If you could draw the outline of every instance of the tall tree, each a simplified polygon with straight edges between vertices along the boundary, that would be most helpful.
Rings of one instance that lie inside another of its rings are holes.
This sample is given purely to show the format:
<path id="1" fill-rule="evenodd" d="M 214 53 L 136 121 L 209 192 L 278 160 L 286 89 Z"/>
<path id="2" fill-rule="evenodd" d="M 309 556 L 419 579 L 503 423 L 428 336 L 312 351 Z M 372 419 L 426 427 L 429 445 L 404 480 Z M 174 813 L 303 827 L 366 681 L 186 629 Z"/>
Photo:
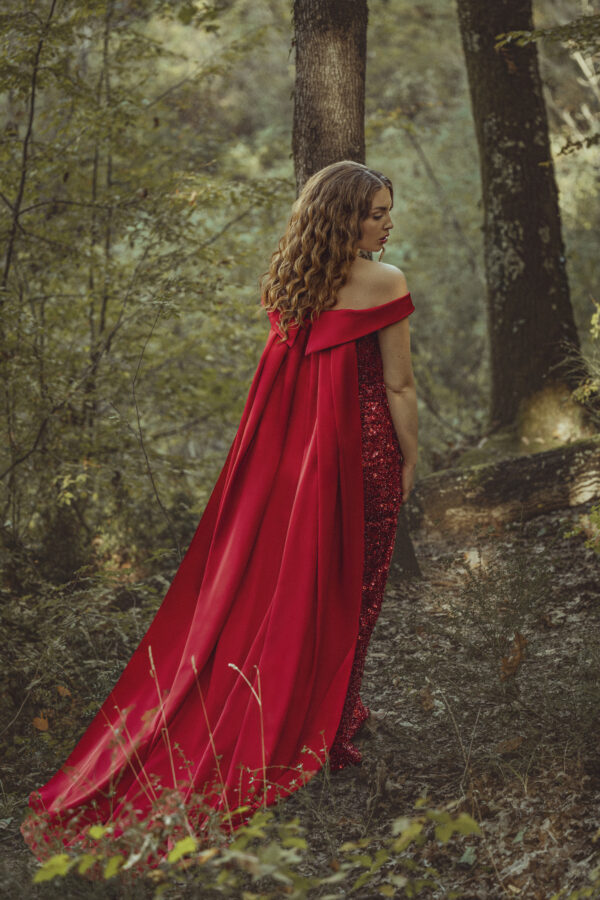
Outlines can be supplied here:
<path id="1" fill-rule="evenodd" d="M 569 375 L 562 367 L 565 356 L 564 340 L 577 347 L 578 341 L 570 300 L 556 184 L 549 145 L 547 116 L 543 97 L 536 45 L 519 46 L 511 43 L 496 49 L 498 34 L 532 29 L 532 0 L 456 0 L 479 151 L 484 212 L 484 251 L 488 293 L 488 323 L 491 351 L 491 426 L 509 425 L 515 421 L 521 402 L 530 398 L 550 382 L 568 381 Z"/>
<path id="2" fill-rule="evenodd" d="M 329 164 L 342 159 L 365 161 L 364 114 L 367 21 L 368 15 L 367 0 L 294 0 L 293 10 L 295 31 L 296 71 L 292 144 L 298 191 L 310 175 Z"/>
<path id="3" fill-rule="evenodd" d="M 298 191 L 312 174 L 327 165 L 340 160 L 349 159 L 365 163 L 364 117 L 365 113 L 366 39 L 368 11 L 366 0 L 294 0 L 293 14 L 295 31 L 296 65 L 292 146 Z M 393 564 L 405 574 L 421 575 L 403 512 L 401 509 Z"/>

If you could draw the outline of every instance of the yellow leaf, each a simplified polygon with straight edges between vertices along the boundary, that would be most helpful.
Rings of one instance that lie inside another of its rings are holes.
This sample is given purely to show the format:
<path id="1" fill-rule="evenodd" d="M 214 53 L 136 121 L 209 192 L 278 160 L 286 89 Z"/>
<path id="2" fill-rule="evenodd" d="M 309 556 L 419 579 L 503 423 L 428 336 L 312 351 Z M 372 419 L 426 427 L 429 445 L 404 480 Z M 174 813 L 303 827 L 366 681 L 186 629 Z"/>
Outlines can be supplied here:
<path id="1" fill-rule="evenodd" d="M 461 834 L 481 834 L 479 826 L 473 818 L 465 813 L 461 813 L 455 818 L 448 821 L 440 821 L 435 829 L 436 838 L 443 843 L 446 843 L 452 836 L 455 831 Z"/>
<path id="2" fill-rule="evenodd" d="M 398 853 L 402 851 L 419 836 L 423 829 L 423 824 L 418 822 L 410 824 L 406 829 L 405 828 L 392 845 L 394 850 Z"/>
<path id="3" fill-rule="evenodd" d="M 464 835 L 471 834 L 481 834 L 481 830 L 479 825 L 471 816 L 463 812 L 459 814 L 454 823 L 455 830 Z"/>
<path id="4" fill-rule="evenodd" d="M 83 855 L 79 860 L 77 868 L 78 873 L 82 875 L 86 873 L 91 866 L 97 861 L 103 857 L 97 856 L 88 853 Z"/>
<path id="5" fill-rule="evenodd" d="M 177 862 L 182 856 L 195 850 L 197 846 L 197 842 L 193 836 L 187 836 L 176 843 L 168 855 L 167 859 L 169 863 Z"/>
<path id="6" fill-rule="evenodd" d="M 285 838 L 280 842 L 283 847 L 293 847 L 301 849 L 307 849 L 307 842 L 304 838 L 293 836 Z"/>
<path id="7" fill-rule="evenodd" d="M 88 834 L 92 839 L 96 840 L 102 837 L 108 830 L 106 827 L 98 825 L 92 825 L 88 830 Z"/>
<path id="8" fill-rule="evenodd" d="M 33 879 L 34 883 L 38 883 L 48 881 L 58 876 L 65 876 L 69 870 L 74 861 L 66 854 L 60 854 L 52 857 L 46 861 L 36 873 Z"/>
<path id="9" fill-rule="evenodd" d="M 121 855 L 117 855 L 110 858 L 107 863 L 104 869 L 104 879 L 110 879 L 116 875 L 124 860 L 124 857 Z"/>
<path id="10" fill-rule="evenodd" d="M 33 726 L 37 729 L 41 731 L 48 731 L 49 727 L 49 724 L 46 712 L 42 711 L 39 717 L 33 717 Z"/>
<path id="11" fill-rule="evenodd" d="M 454 824 L 451 822 L 447 823 L 442 823 L 437 825 L 435 829 L 435 835 L 437 839 L 443 843 L 445 843 L 449 840 L 453 833 L 454 829 Z"/>
<path id="12" fill-rule="evenodd" d="M 449 812 L 445 810 L 437 810 L 433 809 L 426 812 L 428 818 L 439 823 L 446 824 L 451 821 L 451 816 Z"/>

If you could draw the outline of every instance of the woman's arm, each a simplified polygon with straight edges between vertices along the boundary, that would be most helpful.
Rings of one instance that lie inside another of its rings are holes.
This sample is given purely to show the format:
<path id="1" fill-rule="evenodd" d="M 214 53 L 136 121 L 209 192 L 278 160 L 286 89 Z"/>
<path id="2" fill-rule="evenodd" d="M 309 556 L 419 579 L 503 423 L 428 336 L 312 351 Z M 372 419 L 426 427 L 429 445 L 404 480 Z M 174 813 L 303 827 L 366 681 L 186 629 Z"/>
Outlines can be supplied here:
<path id="1" fill-rule="evenodd" d="M 402 475 L 403 500 L 407 500 L 413 486 L 418 452 L 418 423 L 416 391 L 410 353 L 409 318 L 404 319 L 380 330 L 378 336 L 383 365 L 383 376 L 393 424 L 397 435 L 404 461 Z"/>

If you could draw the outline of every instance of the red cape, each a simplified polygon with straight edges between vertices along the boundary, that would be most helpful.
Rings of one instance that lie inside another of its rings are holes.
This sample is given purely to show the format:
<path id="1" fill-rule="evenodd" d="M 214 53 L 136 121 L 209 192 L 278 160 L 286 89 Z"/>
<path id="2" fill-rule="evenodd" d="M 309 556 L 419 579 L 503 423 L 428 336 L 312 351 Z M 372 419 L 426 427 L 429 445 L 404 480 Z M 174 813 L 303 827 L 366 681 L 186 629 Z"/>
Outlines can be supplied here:
<path id="1" fill-rule="evenodd" d="M 409 315 L 414 308 L 409 294 L 368 310 L 328 310 L 307 328 L 292 328 L 286 342 L 278 335 L 276 315 L 254 378 L 234 442 L 195 535 L 158 612 L 122 676 L 60 771 L 29 802 L 51 828 L 74 811 L 84 813 L 84 823 L 118 817 L 130 800 L 137 814 L 145 816 L 162 787 L 204 793 L 211 806 L 231 809 L 248 800 L 270 802 L 300 786 L 322 766 L 340 721 L 357 639 L 363 568 L 363 503 L 360 414 L 355 340 Z M 23 826 L 26 838 L 39 854 L 31 821 Z M 266 775 L 266 798 L 261 794 Z"/>

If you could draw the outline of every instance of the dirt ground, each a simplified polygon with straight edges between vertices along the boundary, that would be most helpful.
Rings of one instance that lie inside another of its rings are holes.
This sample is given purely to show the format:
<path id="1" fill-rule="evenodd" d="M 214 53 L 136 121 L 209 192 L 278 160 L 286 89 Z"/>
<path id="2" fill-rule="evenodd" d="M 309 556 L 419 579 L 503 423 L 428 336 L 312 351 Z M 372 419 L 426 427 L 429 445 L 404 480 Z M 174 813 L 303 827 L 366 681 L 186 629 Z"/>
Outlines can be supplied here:
<path id="1" fill-rule="evenodd" d="M 324 772 L 278 807 L 277 816 L 299 816 L 310 843 L 304 871 L 317 875 L 336 870 L 343 842 L 389 837 L 394 821 L 428 808 L 467 812 L 479 823 L 482 833 L 440 843 L 431 836 L 420 846 L 411 845 L 403 855 L 416 870 L 431 873 L 431 885 L 418 895 L 431 897 L 502 898 L 600 897 L 600 878 L 592 874 L 600 859 L 600 752 L 598 746 L 600 695 L 600 556 L 585 546 L 586 533 L 575 533 L 586 507 L 534 519 L 501 532 L 445 543 L 424 538 L 414 542 L 423 577 L 406 580 L 393 575 L 369 652 L 362 695 L 375 714 L 355 741 L 363 752 L 363 764 L 334 774 Z M 30 879 L 35 865 L 18 832 L 21 808 L 0 822 L 0 895 L 9 897 L 84 896 L 60 891 L 59 883 L 33 889 Z M 397 867 L 392 859 L 352 897 L 375 898 Z M 101 896 L 126 896 L 109 891 Z M 315 898 L 328 892 L 318 888 Z"/>
<path id="2" fill-rule="evenodd" d="M 312 784 L 293 801 L 310 810 L 307 794 L 315 794 L 315 834 L 328 830 L 327 843 L 317 836 L 314 848 L 327 846 L 329 854 L 340 840 L 354 839 L 374 829 L 384 834 L 395 817 L 414 814 L 414 803 L 425 796 L 428 806 L 467 811 L 480 825 L 482 834 L 457 844 L 429 843 L 414 851 L 414 859 L 439 870 L 439 888 L 426 894 L 445 898 L 453 889 L 470 898 L 522 897 L 549 898 L 562 889 L 561 898 L 590 884 L 591 872 L 600 860 L 600 752 L 598 747 L 600 684 L 600 556 L 585 546 L 585 534 L 571 534 L 586 513 L 585 507 L 538 518 L 503 532 L 480 535 L 476 541 L 434 542 L 425 538 L 414 543 L 423 578 L 403 581 L 393 577 L 371 646 L 362 692 L 364 701 L 382 716 L 373 727 L 366 726 L 357 741 L 363 752 L 363 766 L 333 775 L 322 802 L 323 785 Z M 380 896 L 375 883 L 359 896 Z M 585 896 L 600 896 L 600 885 Z"/>

